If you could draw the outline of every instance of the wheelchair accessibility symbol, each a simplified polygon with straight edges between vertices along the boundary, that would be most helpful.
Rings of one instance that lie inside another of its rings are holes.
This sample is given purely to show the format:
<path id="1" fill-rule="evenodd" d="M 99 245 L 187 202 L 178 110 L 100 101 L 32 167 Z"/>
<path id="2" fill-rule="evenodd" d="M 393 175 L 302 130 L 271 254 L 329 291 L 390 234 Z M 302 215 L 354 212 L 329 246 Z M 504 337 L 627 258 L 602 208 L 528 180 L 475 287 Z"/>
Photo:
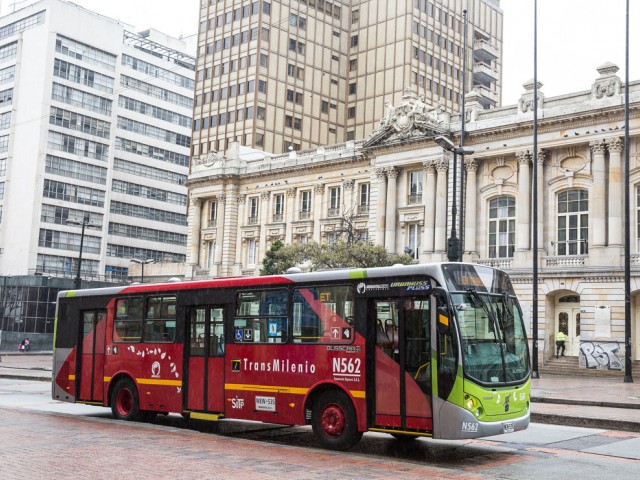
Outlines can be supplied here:
<path id="1" fill-rule="evenodd" d="M 235 332 L 235 341 L 238 342 L 242 342 L 244 335 L 243 329 L 236 329 Z"/>

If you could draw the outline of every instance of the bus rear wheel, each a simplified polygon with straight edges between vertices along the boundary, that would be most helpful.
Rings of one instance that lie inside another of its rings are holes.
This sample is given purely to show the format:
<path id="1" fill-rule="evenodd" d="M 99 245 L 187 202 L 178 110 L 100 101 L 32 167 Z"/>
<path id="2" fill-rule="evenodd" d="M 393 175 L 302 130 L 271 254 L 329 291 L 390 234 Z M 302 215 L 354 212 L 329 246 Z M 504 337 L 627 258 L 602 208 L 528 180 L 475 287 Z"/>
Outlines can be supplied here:
<path id="1" fill-rule="evenodd" d="M 357 420 L 354 406 L 348 396 L 342 391 L 331 390 L 321 394 L 316 401 L 313 409 L 312 420 L 312 425 L 313 431 L 320 444 L 325 448 L 333 450 L 345 450 L 350 448 L 356 444 L 362 437 L 362 432 L 358 432 L 357 427 Z"/>
<path id="2" fill-rule="evenodd" d="M 127 421 L 138 421 L 141 417 L 137 388 L 132 380 L 128 378 L 121 378 L 116 384 L 111 395 L 111 407 L 114 418 Z"/>

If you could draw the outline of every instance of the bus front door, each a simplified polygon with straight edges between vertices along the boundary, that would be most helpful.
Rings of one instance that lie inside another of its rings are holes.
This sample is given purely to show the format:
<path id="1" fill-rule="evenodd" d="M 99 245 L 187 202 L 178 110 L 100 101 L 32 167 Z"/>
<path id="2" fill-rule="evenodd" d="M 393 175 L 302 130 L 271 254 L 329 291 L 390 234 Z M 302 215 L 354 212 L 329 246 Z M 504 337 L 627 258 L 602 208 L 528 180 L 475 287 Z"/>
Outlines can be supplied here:
<path id="1" fill-rule="evenodd" d="M 200 306 L 189 310 L 188 359 L 187 387 L 186 392 L 186 406 L 187 410 L 207 412 L 224 412 L 224 332 L 223 313 L 225 309 L 221 306 Z"/>
<path id="2" fill-rule="evenodd" d="M 91 402 L 103 402 L 104 383 L 103 379 L 104 367 L 104 359 L 105 337 L 106 310 L 82 311 L 82 322 L 80 332 L 81 337 L 79 343 L 79 373 L 76 377 L 76 381 L 80 384 L 75 387 L 78 394 L 78 401 Z"/>
<path id="3" fill-rule="evenodd" d="M 431 431 L 433 427 L 431 406 L 430 323 L 430 297 L 406 297 L 371 300 L 369 306 L 370 318 L 376 318 L 375 377 L 375 427 L 426 431 Z"/>

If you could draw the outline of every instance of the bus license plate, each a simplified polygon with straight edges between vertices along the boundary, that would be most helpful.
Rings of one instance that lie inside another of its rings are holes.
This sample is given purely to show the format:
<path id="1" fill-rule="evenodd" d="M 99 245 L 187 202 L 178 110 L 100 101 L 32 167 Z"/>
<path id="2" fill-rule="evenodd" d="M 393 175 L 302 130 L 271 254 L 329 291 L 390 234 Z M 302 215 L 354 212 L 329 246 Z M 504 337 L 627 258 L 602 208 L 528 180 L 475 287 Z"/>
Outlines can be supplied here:
<path id="1" fill-rule="evenodd" d="M 510 433 L 514 432 L 514 423 L 512 422 L 503 422 L 503 433 Z"/>

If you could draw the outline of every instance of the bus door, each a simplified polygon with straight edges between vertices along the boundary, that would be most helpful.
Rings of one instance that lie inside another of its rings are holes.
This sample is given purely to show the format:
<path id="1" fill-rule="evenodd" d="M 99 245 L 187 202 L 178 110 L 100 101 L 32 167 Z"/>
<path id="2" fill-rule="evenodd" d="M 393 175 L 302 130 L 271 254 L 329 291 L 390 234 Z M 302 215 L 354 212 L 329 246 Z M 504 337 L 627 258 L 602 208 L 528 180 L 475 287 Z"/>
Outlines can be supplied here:
<path id="1" fill-rule="evenodd" d="M 375 299 L 369 301 L 369 317 L 375 320 L 375 423 L 377 427 L 386 428 L 432 430 L 431 389 L 431 358 L 430 296 Z"/>
<path id="2" fill-rule="evenodd" d="M 79 383 L 76 387 L 79 401 L 94 402 L 103 402 L 104 381 L 103 383 L 104 364 L 105 332 L 106 324 L 106 310 L 92 310 L 81 312 L 82 323 L 80 331 L 81 338 L 78 343 L 79 347 L 79 371 L 75 381 Z"/>
<path id="3" fill-rule="evenodd" d="M 187 410 L 218 412 L 224 412 L 224 353 L 225 349 L 224 338 L 224 308 L 220 306 L 200 306 L 189 309 L 189 333 L 187 337 L 189 344 L 187 350 L 187 359 L 188 371 L 187 375 L 186 406 Z"/>

